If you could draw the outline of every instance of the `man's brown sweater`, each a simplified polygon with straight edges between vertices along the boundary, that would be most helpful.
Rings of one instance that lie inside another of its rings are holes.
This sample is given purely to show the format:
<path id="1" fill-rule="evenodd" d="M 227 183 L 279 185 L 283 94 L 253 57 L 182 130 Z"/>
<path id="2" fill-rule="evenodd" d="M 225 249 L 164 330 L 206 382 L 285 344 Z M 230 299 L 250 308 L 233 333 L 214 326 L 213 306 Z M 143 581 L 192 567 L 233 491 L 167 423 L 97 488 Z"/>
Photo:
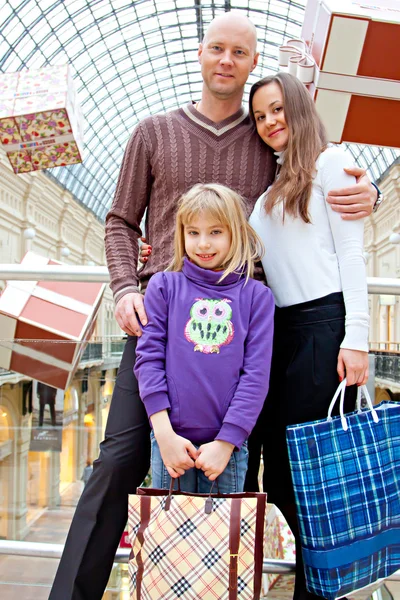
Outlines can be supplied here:
<path id="1" fill-rule="evenodd" d="M 245 199 L 248 217 L 256 201 L 273 180 L 275 169 L 275 159 L 271 151 L 261 140 L 243 109 L 219 123 L 214 123 L 190 105 L 165 114 L 147 118 L 138 124 L 127 145 L 112 206 L 107 216 L 105 242 L 107 261 L 111 279 L 111 287 L 116 302 L 127 293 L 138 290 L 139 281 L 144 287 L 151 275 L 166 268 L 172 259 L 176 209 L 179 197 L 196 183 L 219 183 L 234 189 Z M 137 272 L 138 250 L 138 239 L 141 235 L 140 223 L 147 207 L 145 224 L 147 241 L 152 247 L 151 260 Z"/>

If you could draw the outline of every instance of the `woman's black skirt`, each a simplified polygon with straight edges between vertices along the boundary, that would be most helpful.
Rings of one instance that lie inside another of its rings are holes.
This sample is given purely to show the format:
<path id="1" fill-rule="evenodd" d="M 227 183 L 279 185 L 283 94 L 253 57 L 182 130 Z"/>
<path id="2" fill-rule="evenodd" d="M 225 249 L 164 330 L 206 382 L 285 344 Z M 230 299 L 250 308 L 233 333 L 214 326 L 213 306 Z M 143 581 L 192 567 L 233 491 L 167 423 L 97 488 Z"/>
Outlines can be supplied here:
<path id="1" fill-rule="evenodd" d="M 268 493 L 268 501 L 277 504 L 278 506 L 294 502 L 294 498 L 285 436 L 286 426 L 326 418 L 329 405 L 339 383 L 337 371 L 337 361 L 341 343 L 345 334 L 345 310 L 342 293 L 334 293 L 325 297 L 288 307 L 276 309 L 274 343 L 269 393 L 256 431 L 261 436 L 263 448 L 264 466 L 263 489 Z M 356 386 L 352 386 L 347 389 L 345 400 L 345 412 L 354 410 L 357 390 Z"/>

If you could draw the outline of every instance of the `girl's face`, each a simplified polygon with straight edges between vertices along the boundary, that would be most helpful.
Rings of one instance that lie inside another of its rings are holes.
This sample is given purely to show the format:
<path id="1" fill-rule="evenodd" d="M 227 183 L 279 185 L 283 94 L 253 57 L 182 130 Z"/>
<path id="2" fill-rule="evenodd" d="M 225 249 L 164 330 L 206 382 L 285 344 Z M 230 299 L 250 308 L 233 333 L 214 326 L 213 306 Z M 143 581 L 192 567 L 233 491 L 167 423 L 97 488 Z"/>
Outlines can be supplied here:
<path id="1" fill-rule="evenodd" d="M 184 224 L 184 236 L 186 253 L 190 260 L 200 267 L 212 270 L 220 268 L 224 264 L 231 247 L 231 233 L 227 226 L 220 223 L 214 218 L 206 214 L 200 214 L 189 223 Z"/>
<path id="2" fill-rule="evenodd" d="M 257 131 L 263 141 L 275 151 L 281 151 L 285 149 L 288 143 L 289 132 L 284 113 L 283 96 L 280 86 L 275 81 L 263 86 L 256 91 L 253 97 L 252 107 L 256 123 Z"/>

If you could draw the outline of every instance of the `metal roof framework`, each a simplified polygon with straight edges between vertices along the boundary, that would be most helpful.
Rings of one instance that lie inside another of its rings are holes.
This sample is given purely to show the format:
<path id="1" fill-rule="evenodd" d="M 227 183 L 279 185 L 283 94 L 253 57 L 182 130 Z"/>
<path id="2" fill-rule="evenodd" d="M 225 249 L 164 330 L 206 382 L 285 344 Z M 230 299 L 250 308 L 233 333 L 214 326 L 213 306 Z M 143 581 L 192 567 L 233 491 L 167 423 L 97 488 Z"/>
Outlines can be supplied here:
<path id="1" fill-rule="evenodd" d="M 251 0 L 204 2 L 197 0 L 0 0 L 0 71 L 15 71 L 25 68 L 35 69 L 45 65 L 72 64 L 75 71 L 74 77 L 85 119 L 85 156 L 83 164 L 52 169 L 46 172 L 74 195 L 79 201 L 103 221 L 111 203 L 125 146 L 136 123 L 147 115 L 171 110 L 200 96 L 202 83 L 197 57 L 198 45 L 209 22 L 217 15 L 232 9 L 243 11 L 257 26 L 260 56 L 259 66 L 250 76 L 245 95 L 246 100 L 250 85 L 259 78 L 278 70 L 278 48 L 287 38 L 299 36 L 306 0 Z M 371 178 L 378 180 L 400 154 L 392 149 L 366 146 L 350 145 L 350 149 L 358 165 L 368 169 Z"/>

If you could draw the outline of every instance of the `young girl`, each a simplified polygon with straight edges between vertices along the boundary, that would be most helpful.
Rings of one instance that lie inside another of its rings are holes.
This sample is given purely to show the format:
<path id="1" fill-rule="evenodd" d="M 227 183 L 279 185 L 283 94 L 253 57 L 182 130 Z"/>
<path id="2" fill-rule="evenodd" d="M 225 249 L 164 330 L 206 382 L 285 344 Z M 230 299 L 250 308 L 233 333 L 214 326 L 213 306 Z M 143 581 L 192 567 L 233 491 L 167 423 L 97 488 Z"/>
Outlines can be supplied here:
<path id="1" fill-rule="evenodd" d="M 248 456 L 246 441 L 262 408 L 268 388 L 272 347 L 274 303 L 271 291 L 261 283 L 252 279 L 254 260 L 260 255 L 261 245 L 258 238 L 246 221 L 240 197 L 230 189 L 216 184 L 197 184 L 181 198 L 176 221 L 174 259 L 167 272 L 158 273 L 152 277 L 146 290 L 145 301 L 148 322 L 138 340 L 135 373 L 138 378 L 140 393 L 152 425 L 152 485 L 158 488 L 169 488 L 171 478 L 180 477 L 181 490 L 190 492 L 209 493 L 212 483 L 218 476 L 218 488 L 221 493 L 243 492 Z"/>
<path id="2" fill-rule="evenodd" d="M 250 95 L 250 111 L 260 136 L 278 155 L 278 171 L 276 181 L 258 201 L 249 221 L 267 248 L 262 261 L 267 280 L 276 299 L 275 332 L 270 389 L 263 413 L 257 428 L 264 453 L 264 488 L 270 502 L 277 504 L 284 514 L 297 538 L 296 600 L 317 598 L 306 590 L 301 559 L 295 504 L 284 431 L 288 425 L 326 418 L 329 404 L 340 381 L 346 375 L 349 386 L 345 409 L 354 410 L 356 386 L 366 383 L 368 375 L 368 328 L 369 322 L 366 277 L 363 253 L 363 221 L 344 221 L 326 202 L 327 193 L 334 188 L 346 188 L 356 181 L 342 170 L 353 165 L 346 154 L 340 147 L 328 147 L 323 127 L 309 93 L 300 81 L 288 74 L 280 73 L 253 84 Z"/>

